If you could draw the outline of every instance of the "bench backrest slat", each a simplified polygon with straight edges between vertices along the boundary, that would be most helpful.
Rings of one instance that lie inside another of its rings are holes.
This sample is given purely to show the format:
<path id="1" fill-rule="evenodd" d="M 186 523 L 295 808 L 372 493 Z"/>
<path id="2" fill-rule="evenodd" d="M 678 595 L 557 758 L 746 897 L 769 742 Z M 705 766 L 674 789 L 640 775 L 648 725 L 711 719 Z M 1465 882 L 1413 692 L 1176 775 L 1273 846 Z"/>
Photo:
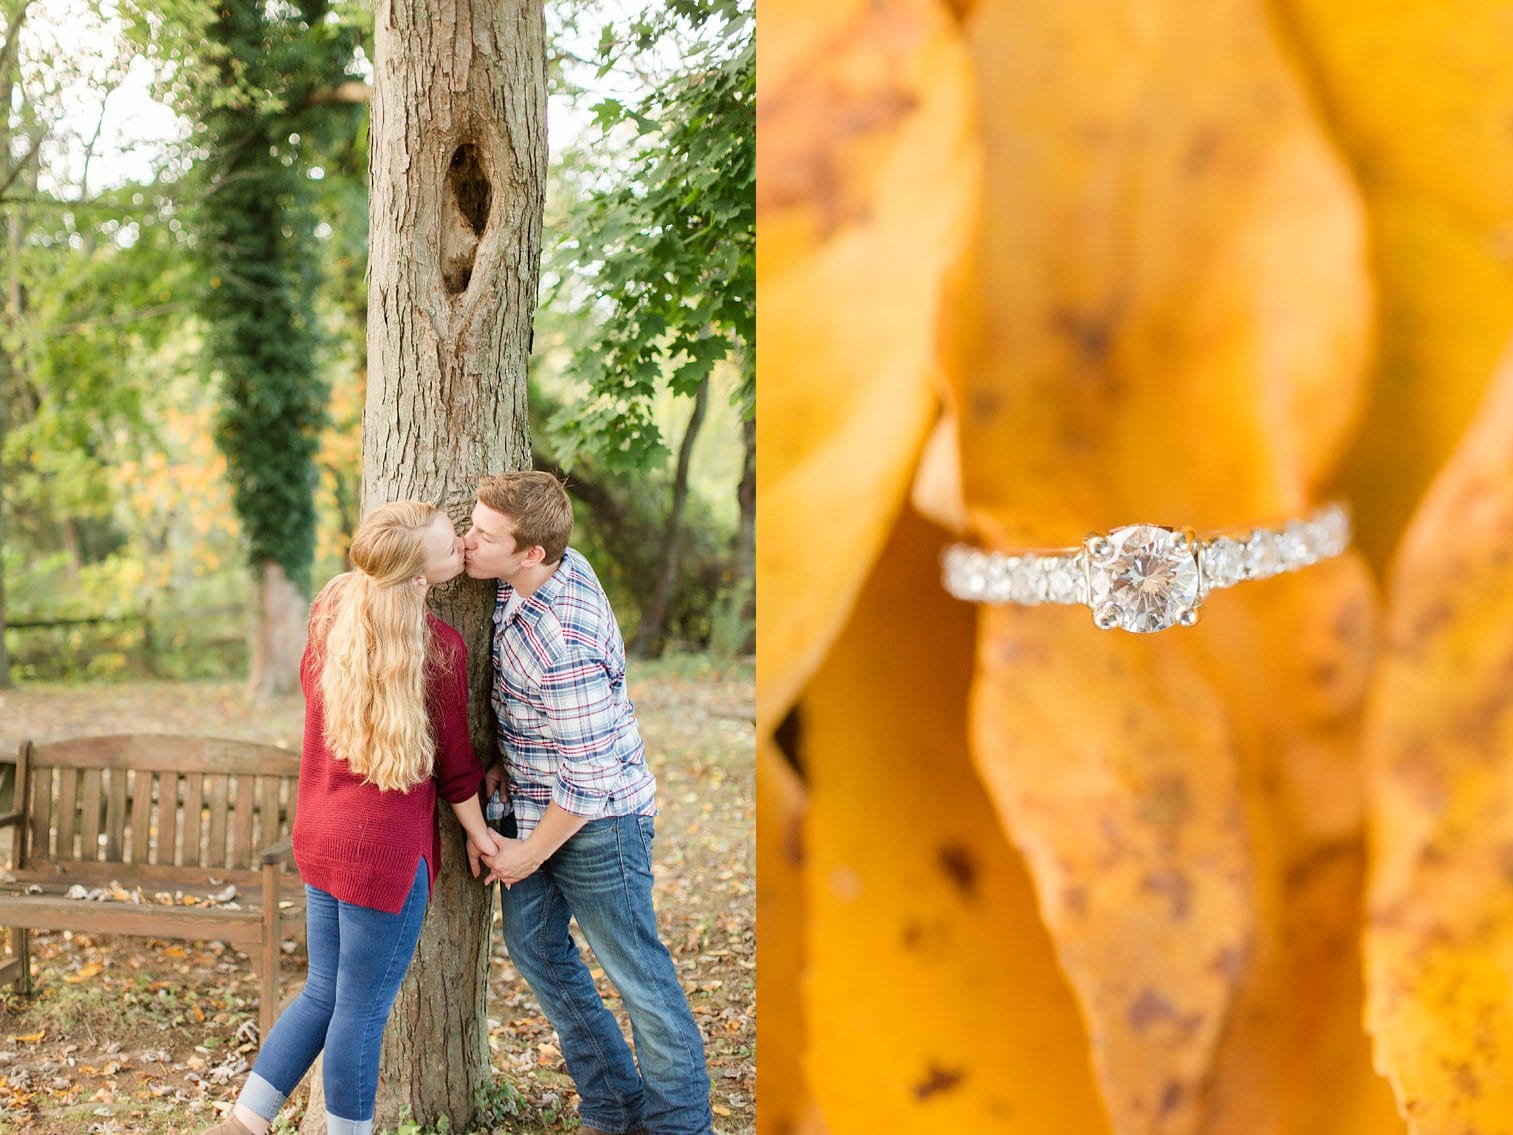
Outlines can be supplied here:
<path id="1" fill-rule="evenodd" d="M 209 866 L 227 866 L 226 844 L 229 777 L 224 774 L 214 774 L 207 778 L 210 805 L 209 814 L 208 843 L 204 863 Z"/>
<path id="2" fill-rule="evenodd" d="M 83 774 L 83 789 L 81 815 L 81 844 L 78 857 L 86 861 L 93 861 L 99 859 L 100 845 L 102 781 L 104 769 L 84 769 Z"/>
<path id="3" fill-rule="evenodd" d="M 180 841 L 175 863 L 186 865 L 202 863 L 203 773 L 196 771 L 182 774 L 184 789 L 182 810 L 180 816 Z"/>
<path id="4" fill-rule="evenodd" d="M 119 862 L 125 858 L 124 837 L 127 820 L 128 776 L 134 770 L 114 769 L 109 772 L 108 803 L 106 810 L 107 822 L 106 860 Z"/>
<path id="5" fill-rule="evenodd" d="M 75 848 L 78 790 L 80 771 L 74 767 L 59 770 L 57 798 L 58 818 L 55 843 L 50 850 L 45 831 L 43 841 L 33 847 L 33 854 L 52 854 L 59 858 L 73 859 L 78 857 Z M 50 773 L 45 765 L 38 765 L 33 773 Z"/>
<path id="6" fill-rule="evenodd" d="M 28 774 L 24 782 L 30 786 L 31 804 L 27 853 L 46 856 L 50 853 L 49 838 L 53 798 L 53 770 L 36 770 L 28 759 Z M 18 778 L 16 792 L 20 794 L 23 790 L 22 780 Z"/>
<path id="7" fill-rule="evenodd" d="M 54 767 L 141 768 L 181 772 L 224 773 L 248 772 L 272 775 L 297 775 L 298 754 L 258 743 L 208 738 L 147 735 L 126 735 L 72 739 L 34 745 L 34 752 L 43 754 L 44 762 Z"/>
<path id="8" fill-rule="evenodd" d="M 196 738 L 133 736 L 89 738 L 31 746 L 26 789 L 30 839 L 19 868 L 35 869 L 44 864 L 101 864 L 101 874 L 108 875 L 111 864 L 155 865 L 166 870 L 212 868 L 241 872 L 259 870 L 259 852 L 291 831 L 297 794 L 298 754 L 252 743 Z"/>
<path id="9" fill-rule="evenodd" d="M 131 860 L 141 865 L 148 863 L 152 825 L 151 819 L 156 777 L 151 770 L 137 769 L 131 771 L 132 780 L 131 791 L 131 818 L 130 823 L 132 832 L 131 851 Z"/>
<path id="10" fill-rule="evenodd" d="M 253 777 L 239 776 L 236 783 L 235 800 L 235 815 L 232 829 L 231 862 L 251 861 L 254 853 L 267 844 L 260 845 L 254 842 L 254 816 L 255 794 L 253 788 Z"/>

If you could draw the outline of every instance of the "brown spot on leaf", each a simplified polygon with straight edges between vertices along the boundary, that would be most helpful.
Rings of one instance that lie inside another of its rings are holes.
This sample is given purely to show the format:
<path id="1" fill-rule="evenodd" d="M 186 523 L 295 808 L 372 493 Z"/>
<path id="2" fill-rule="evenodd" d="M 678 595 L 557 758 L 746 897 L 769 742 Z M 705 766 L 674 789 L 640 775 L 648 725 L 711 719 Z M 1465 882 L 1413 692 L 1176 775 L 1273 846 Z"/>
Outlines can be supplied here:
<path id="1" fill-rule="evenodd" d="M 1151 781 L 1140 804 L 1139 813 L 1141 822 L 1160 827 L 1176 827 L 1188 818 L 1191 808 L 1189 789 L 1185 778 L 1174 774 L 1160 776 Z"/>
<path id="2" fill-rule="evenodd" d="M 968 847 L 960 844 L 947 844 L 940 849 L 937 859 L 938 864 L 966 900 L 975 900 L 977 896 L 977 878 L 979 867 L 976 858 Z"/>
<path id="3" fill-rule="evenodd" d="M 1142 1032 L 1159 1023 L 1166 1022 L 1171 1024 L 1184 1036 L 1190 1035 L 1202 1021 L 1199 1014 L 1182 1015 L 1174 1005 L 1154 990 L 1147 987 L 1131 1005 L 1127 1014 L 1128 1023 L 1137 1032 Z"/>
<path id="4" fill-rule="evenodd" d="M 1477 1099 L 1482 1095 L 1481 1083 L 1469 1063 L 1459 1062 L 1448 1067 L 1455 1089 L 1464 1097 L 1471 1099 Z"/>
<path id="5" fill-rule="evenodd" d="M 1148 873 L 1142 880 L 1142 889 L 1166 897 L 1170 903 L 1170 916 L 1176 919 L 1185 919 L 1189 911 L 1191 888 L 1191 884 L 1185 875 L 1179 871 L 1167 869 Z"/>
<path id="6" fill-rule="evenodd" d="M 757 104 L 758 131 L 768 140 L 759 152 L 757 191 L 758 213 L 795 208 L 813 209 L 822 241 L 844 226 L 867 220 L 876 145 L 920 105 L 918 93 L 905 87 L 906 65 L 928 31 L 909 6 L 885 2 L 870 4 L 826 42 L 814 46 L 813 65 L 797 67 L 792 83 Z"/>
<path id="7" fill-rule="evenodd" d="M 916 1098 L 922 1101 L 956 1088 L 964 1078 L 964 1074 L 961 1070 L 944 1068 L 938 1065 L 932 1064 L 928 1067 L 925 1078 L 914 1086 L 913 1091 Z"/>
<path id="8" fill-rule="evenodd" d="M 1163 1090 L 1158 1109 L 1161 1116 L 1167 1116 L 1180 1106 L 1184 1093 L 1183 1084 L 1173 1081 L 1167 1084 Z"/>
<path id="9" fill-rule="evenodd" d="M 1182 167 L 1185 176 L 1193 180 L 1201 177 L 1211 164 L 1218 151 L 1221 140 L 1220 131 L 1216 126 L 1208 125 L 1198 129 L 1190 140 L 1183 158 Z"/>
<path id="10" fill-rule="evenodd" d="M 1069 339 L 1079 357 L 1086 363 L 1095 364 L 1103 362 L 1109 351 L 1117 316 L 1096 317 L 1062 309 L 1052 314 L 1052 326 Z"/>
<path id="11" fill-rule="evenodd" d="M 901 943 L 905 951 L 912 951 L 918 948 L 923 936 L 923 928 L 917 919 L 911 919 L 905 925 L 901 937 Z"/>
<path id="12" fill-rule="evenodd" d="M 801 777 L 805 775 L 804 760 L 802 751 L 803 731 L 803 721 L 799 706 L 795 705 L 781 721 L 774 732 L 774 741 L 778 749 Z"/>

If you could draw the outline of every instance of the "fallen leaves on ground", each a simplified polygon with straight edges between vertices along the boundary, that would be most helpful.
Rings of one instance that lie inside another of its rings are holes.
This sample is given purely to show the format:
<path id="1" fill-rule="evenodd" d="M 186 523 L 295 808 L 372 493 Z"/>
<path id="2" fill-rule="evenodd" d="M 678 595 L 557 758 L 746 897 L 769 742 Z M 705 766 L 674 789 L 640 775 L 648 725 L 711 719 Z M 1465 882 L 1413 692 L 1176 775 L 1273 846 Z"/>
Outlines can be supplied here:
<path id="1" fill-rule="evenodd" d="M 38 1135 L 197 1135 L 232 1101 L 256 1053 L 256 977 L 249 959 L 219 943 L 161 941 L 136 937 L 35 932 L 32 941 L 35 997 L 29 1001 L 0 990 L 0 1129 Z M 753 710 L 751 665 L 714 665 L 695 657 L 632 666 L 631 688 L 659 786 L 656 900 L 663 933 L 705 1039 L 720 1134 L 743 1135 L 755 1129 L 755 947 Z M 95 733 L 161 731 L 233 736 L 290 746 L 298 745 L 304 706 L 295 698 L 254 711 L 228 683 L 140 683 L 98 687 L 29 687 L 0 693 L 5 714 L 0 746 L 11 748 L 23 736 L 38 740 Z M 493 1064 L 520 1095 L 519 1114 L 498 1130 L 508 1133 L 571 1129 L 577 1100 L 553 1033 L 507 956 L 496 924 L 487 1009 Z M 283 957 L 285 988 L 304 980 L 303 947 Z M 597 966 L 592 967 L 599 989 L 624 1021 L 618 999 Z M 297 1116 L 302 1090 L 285 1111 Z"/>

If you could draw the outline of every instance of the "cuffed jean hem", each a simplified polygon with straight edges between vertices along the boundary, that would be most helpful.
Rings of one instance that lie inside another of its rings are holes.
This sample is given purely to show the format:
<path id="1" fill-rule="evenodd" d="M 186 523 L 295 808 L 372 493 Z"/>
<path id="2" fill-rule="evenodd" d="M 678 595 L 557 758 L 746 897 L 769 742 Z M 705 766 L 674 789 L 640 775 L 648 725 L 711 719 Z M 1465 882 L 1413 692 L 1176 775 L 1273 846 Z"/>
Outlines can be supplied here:
<path id="1" fill-rule="evenodd" d="M 326 1127 L 327 1135 L 371 1135 L 373 1128 L 373 1117 L 363 1120 L 355 1120 L 338 1117 L 327 1110 L 326 1115 Z"/>
<path id="2" fill-rule="evenodd" d="M 256 1114 L 272 1122 L 287 1097 L 267 1080 L 255 1072 L 251 1072 L 238 1098 L 237 1102 Z"/>

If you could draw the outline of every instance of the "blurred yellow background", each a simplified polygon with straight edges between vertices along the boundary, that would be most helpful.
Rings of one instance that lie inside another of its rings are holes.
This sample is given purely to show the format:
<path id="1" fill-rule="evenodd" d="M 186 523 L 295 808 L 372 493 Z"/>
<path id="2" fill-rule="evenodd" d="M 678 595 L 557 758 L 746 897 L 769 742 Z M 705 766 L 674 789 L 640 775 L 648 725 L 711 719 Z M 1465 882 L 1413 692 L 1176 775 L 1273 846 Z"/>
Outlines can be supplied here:
<path id="1" fill-rule="evenodd" d="M 1513 1132 L 1513 356 L 1513 2 L 1017 0 L 765 0 L 758 33 L 759 387 L 758 553 L 759 1127 L 763 1132 L 1254 1133 Z M 996 551 L 1076 545 L 1086 533 L 1133 522 L 1232 530 L 1299 516 L 1336 497 L 1352 508 L 1356 552 L 1213 596 L 1198 625 L 1146 636 L 1096 630 L 1085 608 L 973 606 L 939 586 L 939 550 L 959 538 Z"/>

